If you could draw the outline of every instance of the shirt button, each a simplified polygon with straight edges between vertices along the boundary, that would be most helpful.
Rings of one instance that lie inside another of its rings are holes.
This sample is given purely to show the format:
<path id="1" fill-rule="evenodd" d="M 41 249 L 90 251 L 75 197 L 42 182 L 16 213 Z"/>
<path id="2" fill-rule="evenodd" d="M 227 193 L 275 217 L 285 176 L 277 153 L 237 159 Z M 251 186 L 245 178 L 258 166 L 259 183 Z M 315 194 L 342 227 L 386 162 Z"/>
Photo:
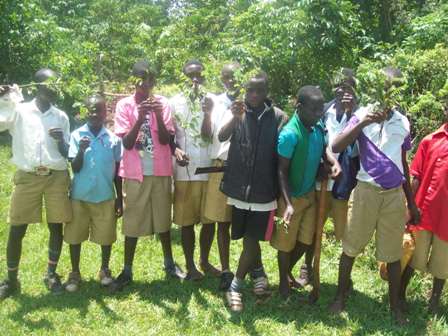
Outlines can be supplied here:
<path id="1" fill-rule="evenodd" d="M 441 160 L 441 158 L 439 158 L 438 157 L 437 162 L 440 162 Z"/>

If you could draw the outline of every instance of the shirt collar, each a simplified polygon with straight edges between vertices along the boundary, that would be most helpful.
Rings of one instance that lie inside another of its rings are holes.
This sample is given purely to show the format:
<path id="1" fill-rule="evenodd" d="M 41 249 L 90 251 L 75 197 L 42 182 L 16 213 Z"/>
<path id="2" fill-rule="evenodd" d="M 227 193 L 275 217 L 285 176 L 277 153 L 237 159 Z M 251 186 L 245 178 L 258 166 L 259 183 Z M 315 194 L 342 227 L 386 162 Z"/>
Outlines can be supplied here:
<path id="1" fill-rule="evenodd" d="M 448 136 L 448 122 L 446 123 L 444 123 L 436 132 L 435 130 L 435 134 L 445 134 L 443 135 Z"/>
<path id="2" fill-rule="evenodd" d="M 35 108 L 36 112 L 38 112 L 43 116 L 47 115 L 53 112 L 53 106 L 51 103 L 50 106 L 47 111 L 42 112 L 37 105 L 36 98 L 35 98 L 30 102 L 32 103 L 34 108 Z"/>
<path id="3" fill-rule="evenodd" d="M 80 129 L 80 133 L 88 133 L 92 138 L 96 138 L 95 137 L 91 131 L 87 123 L 85 123 Z M 105 135 L 107 135 L 107 129 L 103 126 L 100 131 L 96 137 L 97 138 L 99 138 Z"/>

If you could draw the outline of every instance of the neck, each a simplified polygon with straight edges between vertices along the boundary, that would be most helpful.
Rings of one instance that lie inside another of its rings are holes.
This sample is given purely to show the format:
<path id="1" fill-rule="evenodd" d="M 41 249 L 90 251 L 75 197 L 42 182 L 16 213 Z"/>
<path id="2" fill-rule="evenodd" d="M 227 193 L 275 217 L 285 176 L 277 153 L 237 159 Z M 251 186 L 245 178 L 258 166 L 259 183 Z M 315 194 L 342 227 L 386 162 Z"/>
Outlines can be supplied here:
<path id="1" fill-rule="evenodd" d="M 40 98 L 42 97 L 37 96 L 36 99 L 36 104 L 39 110 L 43 113 L 47 111 L 51 106 L 51 105 L 47 100 Z"/>
<path id="2" fill-rule="evenodd" d="M 93 126 L 93 125 L 88 124 L 89 129 L 96 138 L 100 132 L 102 128 L 102 125 L 96 126 L 98 125 Z"/>

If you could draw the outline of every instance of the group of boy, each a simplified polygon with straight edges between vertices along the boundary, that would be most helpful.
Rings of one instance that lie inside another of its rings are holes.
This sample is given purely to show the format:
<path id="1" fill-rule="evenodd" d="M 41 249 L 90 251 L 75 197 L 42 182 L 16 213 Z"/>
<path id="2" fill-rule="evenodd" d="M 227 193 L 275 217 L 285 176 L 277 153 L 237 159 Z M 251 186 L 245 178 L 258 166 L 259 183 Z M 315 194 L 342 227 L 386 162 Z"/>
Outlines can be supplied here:
<path id="1" fill-rule="evenodd" d="M 254 295 L 269 295 L 269 282 L 263 267 L 260 241 L 269 241 L 278 252 L 279 293 L 287 301 L 293 288 L 310 282 L 315 236 L 316 208 L 320 201 L 316 191 L 320 189 L 318 177 L 331 178 L 327 191 L 320 194 L 327 198 L 324 217 L 334 219 L 336 240 L 342 240 L 343 251 L 340 260 L 337 294 L 329 309 L 335 314 L 342 311 L 352 289 L 351 271 L 355 259 L 364 249 L 375 232 L 377 260 L 387 263 L 391 312 L 399 323 L 405 323 L 405 292 L 414 269 L 428 271 L 435 276 L 430 306 L 436 311 L 448 270 L 446 261 L 448 236 L 444 220 L 443 202 L 447 195 L 448 124 L 422 140 L 409 172 L 406 152 L 411 149 L 409 120 L 396 107 L 357 106 L 355 93 L 356 81 L 352 70 L 344 69 L 342 78 L 334 86 L 335 99 L 326 105 L 320 88 L 306 85 L 298 91 L 294 112 L 290 119 L 269 100 L 268 77 L 262 72 L 251 77 L 247 83 L 236 83 L 235 72 L 241 70 L 238 63 L 225 64 L 220 76 L 226 91 L 218 96 L 204 91 L 204 65 L 195 59 L 184 64 L 185 84 L 181 93 L 170 99 L 153 94 L 157 76 L 147 61 L 138 61 L 131 72 L 137 80 L 134 94 L 119 101 L 116 106 L 114 134 L 103 126 L 107 111 L 104 98 L 98 95 L 87 98 L 87 123 L 70 134 L 67 115 L 54 106 L 56 95 L 51 83 L 58 75 L 47 68 L 36 72 L 37 94 L 32 102 L 23 103 L 17 88 L 1 87 L 0 92 L 0 129 L 9 131 L 12 136 L 13 163 L 17 166 L 9 216 L 10 228 L 7 247 L 8 279 L 0 284 L 0 297 L 4 298 L 20 290 L 18 271 L 22 241 L 29 223 L 40 222 L 43 198 L 50 232 L 48 270 L 44 280 L 51 292 L 77 291 L 81 283 L 80 262 L 81 243 L 89 239 L 101 246 L 102 256 L 99 279 L 114 292 L 121 290 L 133 281 L 133 264 L 138 238 L 157 233 L 161 242 L 166 274 L 184 280 L 200 280 L 205 273 L 221 277 L 220 289 L 226 291 L 226 299 L 232 312 L 243 310 L 242 287 L 248 272 L 252 278 Z M 109 268 L 111 248 L 116 239 L 116 221 L 123 214 L 124 262 L 122 272 L 114 279 Z M 410 265 L 401 273 L 402 236 L 408 222 L 416 233 L 416 250 Z M 185 274 L 174 260 L 171 245 L 171 222 L 179 226 L 186 267 Z M 72 270 L 64 286 L 56 272 L 63 239 L 69 244 Z M 229 264 L 230 238 L 244 240 L 235 275 L 231 272 Z M 217 222 L 221 269 L 216 268 L 208 261 Z M 195 224 L 201 224 L 199 270 L 194 261 Z M 396 68 L 385 68 L 385 90 L 403 74 Z M 306 258 L 298 279 L 293 277 L 293 268 L 304 254 Z M 66 158 L 71 162 L 73 177 L 71 185 Z M 174 181 L 174 199 L 172 208 L 172 177 Z M 282 219 L 277 225 L 274 220 L 276 214 Z"/>

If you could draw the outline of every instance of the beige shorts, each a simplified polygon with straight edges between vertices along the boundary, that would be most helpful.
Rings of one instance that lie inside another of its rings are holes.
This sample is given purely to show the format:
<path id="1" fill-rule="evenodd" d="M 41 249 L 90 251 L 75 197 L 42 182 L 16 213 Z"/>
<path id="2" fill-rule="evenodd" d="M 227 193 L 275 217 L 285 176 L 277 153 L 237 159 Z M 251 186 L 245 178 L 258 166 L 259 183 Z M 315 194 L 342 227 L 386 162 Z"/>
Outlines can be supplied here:
<path id="1" fill-rule="evenodd" d="M 168 232 L 171 227 L 171 176 L 144 176 L 142 184 L 138 180 L 123 179 L 123 222 L 122 231 L 125 236 L 132 237 L 141 237 L 151 235 L 155 233 L 161 233 Z"/>
<path id="2" fill-rule="evenodd" d="M 45 205 L 46 219 L 48 223 L 63 223 L 72 220 L 72 209 L 68 194 L 70 185 L 70 177 L 67 170 L 61 171 L 51 171 L 51 174 L 46 176 L 40 176 L 23 171 L 17 170 L 13 178 L 14 188 L 11 198 L 9 217 L 9 223 L 12 225 L 18 225 L 42 222 L 42 206 Z"/>
<path id="3" fill-rule="evenodd" d="M 375 232 L 376 250 L 376 260 L 388 263 L 400 260 L 402 256 L 402 245 L 406 219 L 406 207 L 404 195 L 402 187 L 386 190 L 368 183 L 358 181 L 357 185 L 353 191 L 349 200 L 348 223 L 342 240 L 343 250 L 345 254 L 351 257 L 355 257 L 361 253 L 368 244 Z"/>
<path id="4" fill-rule="evenodd" d="M 87 202 L 76 200 L 72 200 L 73 217 L 72 221 L 65 224 L 64 229 L 64 241 L 69 244 L 79 244 L 90 238 L 91 241 L 100 245 L 112 245 L 116 240 L 116 227 L 115 200 L 110 200 L 98 203 Z"/>
<path id="5" fill-rule="evenodd" d="M 293 250 L 297 242 L 300 242 L 307 245 L 311 245 L 314 240 L 316 212 L 316 199 L 315 192 L 314 190 L 300 197 L 292 197 L 292 204 L 294 209 L 294 213 L 292 217 L 287 231 L 280 225 L 275 225 L 274 231 L 271 241 L 271 245 L 276 249 L 283 252 L 289 252 Z M 277 216 L 282 218 L 285 208 L 285 203 L 282 197 L 279 201 Z"/>
<path id="6" fill-rule="evenodd" d="M 343 200 L 335 199 L 333 196 L 331 191 L 327 191 L 326 206 L 325 217 L 325 221 L 329 218 L 331 218 L 333 222 L 336 240 L 340 241 L 344 234 L 345 229 L 347 225 L 348 205 L 348 200 Z M 317 191 L 316 193 L 318 204 L 320 199 L 320 191 Z"/>
<path id="7" fill-rule="evenodd" d="M 416 269 L 423 272 L 428 272 L 438 279 L 448 279 L 448 242 L 440 239 L 430 231 L 423 230 L 416 232 L 415 237 L 416 244 L 412 259 L 410 264 L 412 268 Z"/>
<path id="8" fill-rule="evenodd" d="M 189 226 L 200 223 L 205 224 L 213 223 L 213 221 L 205 217 L 205 208 L 207 193 L 207 181 L 175 181 L 174 202 L 174 217 L 173 221 L 176 225 L 183 226 Z"/>
<path id="9" fill-rule="evenodd" d="M 214 222 L 230 222 L 231 220 L 232 209 L 231 206 L 227 205 L 227 196 L 223 194 L 220 190 L 220 186 L 223 175 L 223 173 L 213 173 L 209 175 L 209 179 L 207 185 L 206 197 L 205 204 L 204 217 L 209 219 Z M 218 160 L 214 160 L 214 166 L 218 167 L 222 167 L 224 161 Z"/>

